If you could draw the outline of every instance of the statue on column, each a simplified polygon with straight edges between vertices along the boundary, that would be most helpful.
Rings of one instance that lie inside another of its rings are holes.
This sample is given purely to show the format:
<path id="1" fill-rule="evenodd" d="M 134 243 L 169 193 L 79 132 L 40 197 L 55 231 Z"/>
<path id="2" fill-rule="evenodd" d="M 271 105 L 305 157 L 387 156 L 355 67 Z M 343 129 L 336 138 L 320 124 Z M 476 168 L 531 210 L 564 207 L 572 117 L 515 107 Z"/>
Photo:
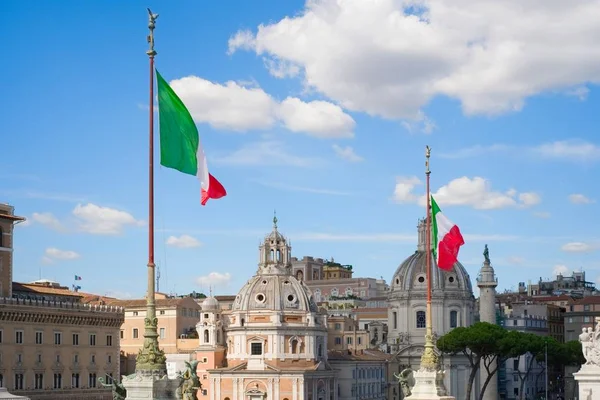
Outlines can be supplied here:
<path id="1" fill-rule="evenodd" d="M 485 259 L 485 263 L 488 264 L 490 263 L 489 252 L 488 246 L 486 243 L 485 245 L 483 254 Z"/>
<path id="2" fill-rule="evenodd" d="M 582 332 L 579 337 L 579 339 L 582 345 L 582 350 L 584 357 L 586 361 L 585 365 L 592 365 L 600 367 L 600 320 L 597 320 L 595 328 L 588 328 L 586 327 L 582 328 Z"/>

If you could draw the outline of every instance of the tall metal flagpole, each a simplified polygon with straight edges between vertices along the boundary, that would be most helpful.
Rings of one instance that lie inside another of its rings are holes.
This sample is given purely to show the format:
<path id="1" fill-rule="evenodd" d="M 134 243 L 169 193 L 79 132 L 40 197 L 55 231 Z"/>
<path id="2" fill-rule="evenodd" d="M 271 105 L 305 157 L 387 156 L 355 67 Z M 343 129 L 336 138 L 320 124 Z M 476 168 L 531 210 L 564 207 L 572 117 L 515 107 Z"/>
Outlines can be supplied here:
<path id="1" fill-rule="evenodd" d="M 149 57 L 150 72 L 149 91 L 149 211 L 148 222 L 149 226 L 148 237 L 147 292 L 147 312 L 145 320 L 144 343 L 138 354 L 136 361 L 136 371 L 162 374 L 166 373 L 166 358 L 163 351 L 159 348 L 155 300 L 155 274 L 154 251 L 154 58 L 157 53 L 154 49 L 154 34 L 155 24 L 158 14 L 154 14 L 148 8 L 149 18 L 148 26 L 150 33 L 147 38 L 149 44 L 149 48 L 146 53 Z"/>
<path id="2" fill-rule="evenodd" d="M 429 163 L 431 152 L 431 148 L 426 145 L 426 161 L 425 165 L 426 169 L 426 205 L 427 209 L 426 220 L 426 268 L 427 290 L 426 317 L 426 330 L 424 350 L 421 359 L 421 369 L 426 370 L 433 371 L 437 370 L 438 360 L 437 356 L 434 350 L 433 334 L 432 327 L 432 305 L 431 270 L 432 266 L 431 257 L 431 221 L 430 198 L 430 174 Z"/>

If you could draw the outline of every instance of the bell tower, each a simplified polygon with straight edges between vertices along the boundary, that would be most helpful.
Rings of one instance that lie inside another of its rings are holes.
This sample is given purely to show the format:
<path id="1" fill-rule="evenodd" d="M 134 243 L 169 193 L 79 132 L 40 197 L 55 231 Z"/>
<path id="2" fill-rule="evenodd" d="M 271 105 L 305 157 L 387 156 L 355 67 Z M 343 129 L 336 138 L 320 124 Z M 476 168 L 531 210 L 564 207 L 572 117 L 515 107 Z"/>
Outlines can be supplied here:
<path id="1" fill-rule="evenodd" d="M 196 358 L 199 362 L 197 369 L 202 387 L 202 394 L 206 395 L 206 390 L 210 387 L 210 383 L 207 378 L 206 371 L 222 367 L 225 364 L 226 352 L 224 329 L 224 321 L 221 308 L 217 299 L 212 296 L 212 289 L 210 295 L 202 302 L 201 307 L 200 321 L 196 324 L 196 329 L 198 333 L 199 346 L 196 351 Z M 199 390 L 198 394 L 201 394 Z"/>
<path id="2" fill-rule="evenodd" d="M 291 245 L 288 244 L 287 240 L 278 230 L 276 213 L 273 218 L 273 229 L 271 233 L 265 237 L 264 241 L 259 247 L 259 261 L 257 275 L 291 275 Z"/>
<path id="3" fill-rule="evenodd" d="M 14 215 L 14 207 L 7 204 L 0 203 L 0 297 L 12 297 L 12 281 L 13 259 L 13 238 L 14 224 L 25 221 L 25 218 Z"/>

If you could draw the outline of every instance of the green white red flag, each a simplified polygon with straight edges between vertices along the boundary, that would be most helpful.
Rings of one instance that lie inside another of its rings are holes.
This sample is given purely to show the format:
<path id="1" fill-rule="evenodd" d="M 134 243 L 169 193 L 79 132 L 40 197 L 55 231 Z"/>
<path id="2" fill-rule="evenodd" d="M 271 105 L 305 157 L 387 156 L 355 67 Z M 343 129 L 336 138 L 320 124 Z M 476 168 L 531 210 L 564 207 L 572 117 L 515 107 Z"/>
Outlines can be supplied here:
<path id="1" fill-rule="evenodd" d="M 172 168 L 184 173 L 197 176 L 201 183 L 201 204 L 205 205 L 209 199 L 216 199 L 226 196 L 227 192 L 221 183 L 209 173 L 206 159 L 199 136 L 197 128 L 187 108 L 174 91 L 156 70 L 158 91 L 161 165 Z"/>
<path id="2" fill-rule="evenodd" d="M 432 196 L 431 197 L 431 215 L 432 227 L 433 251 L 436 263 L 439 268 L 446 271 L 452 270 L 453 266 L 458 260 L 458 255 L 460 247 L 464 244 L 464 240 L 458 226 L 452 222 L 445 216 Z"/>

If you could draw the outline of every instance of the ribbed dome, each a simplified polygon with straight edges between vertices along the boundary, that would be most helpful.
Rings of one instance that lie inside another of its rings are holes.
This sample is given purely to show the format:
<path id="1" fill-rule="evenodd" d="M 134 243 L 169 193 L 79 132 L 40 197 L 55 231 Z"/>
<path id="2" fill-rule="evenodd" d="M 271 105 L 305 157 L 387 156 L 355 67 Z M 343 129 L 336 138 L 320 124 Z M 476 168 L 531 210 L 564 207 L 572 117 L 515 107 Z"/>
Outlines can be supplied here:
<path id="1" fill-rule="evenodd" d="M 200 308 L 204 311 L 216 311 L 220 310 L 220 305 L 217 299 L 211 296 L 212 297 L 207 297 L 202 303 Z"/>
<path id="2" fill-rule="evenodd" d="M 258 310 L 281 311 L 289 310 L 308 311 L 317 311 L 317 307 L 312 297 L 311 291 L 304 283 L 299 281 L 293 275 L 256 275 L 245 284 L 237 295 L 233 305 L 233 310 L 242 311 L 254 311 Z"/>
<path id="3" fill-rule="evenodd" d="M 391 285 L 391 292 L 418 291 L 426 291 L 426 266 L 425 221 L 421 220 L 418 227 L 419 237 L 418 250 L 402 262 L 396 270 L 392 278 Z M 432 291 L 465 291 L 472 295 L 473 292 L 470 278 L 464 266 L 459 262 L 455 263 L 451 271 L 445 271 L 438 268 L 432 253 L 431 261 L 432 263 Z"/>

